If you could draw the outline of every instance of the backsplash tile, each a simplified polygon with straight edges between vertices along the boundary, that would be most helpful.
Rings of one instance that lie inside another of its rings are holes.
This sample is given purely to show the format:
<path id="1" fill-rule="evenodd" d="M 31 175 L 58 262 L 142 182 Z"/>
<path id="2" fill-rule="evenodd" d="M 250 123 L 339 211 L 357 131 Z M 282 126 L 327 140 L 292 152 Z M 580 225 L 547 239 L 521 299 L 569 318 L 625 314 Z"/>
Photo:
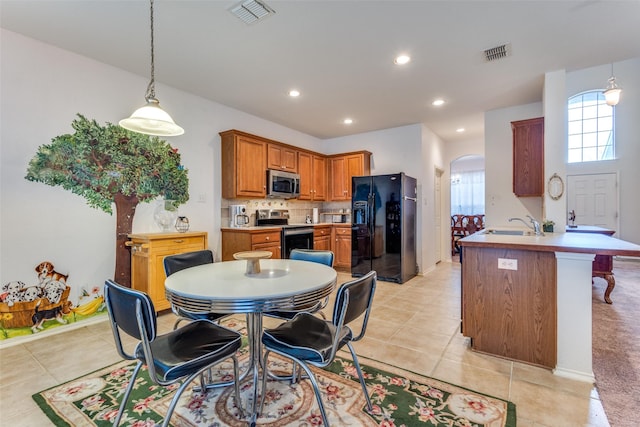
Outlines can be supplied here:
<path id="1" fill-rule="evenodd" d="M 250 224 L 255 225 L 255 214 L 257 209 L 288 209 L 290 214 L 290 224 L 300 224 L 305 223 L 307 214 L 312 217 L 313 208 L 318 208 L 320 215 L 319 222 L 331 222 L 331 216 L 322 214 L 329 212 L 339 212 L 341 208 L 346 213 L 351 207 L 351 203 L 347 201 L 343 202 L 316 202 L 295 200 L 273 199 L 253 199 L 249 200 L 235 199 L 222 199 L 220 216 L 222 226 L 226 227 L 230 225 L 229 205 L 239 204 L 246 205 L 247 213 L 250 217 Z M 351 222 L 348 216 L 346 221 Z"/>

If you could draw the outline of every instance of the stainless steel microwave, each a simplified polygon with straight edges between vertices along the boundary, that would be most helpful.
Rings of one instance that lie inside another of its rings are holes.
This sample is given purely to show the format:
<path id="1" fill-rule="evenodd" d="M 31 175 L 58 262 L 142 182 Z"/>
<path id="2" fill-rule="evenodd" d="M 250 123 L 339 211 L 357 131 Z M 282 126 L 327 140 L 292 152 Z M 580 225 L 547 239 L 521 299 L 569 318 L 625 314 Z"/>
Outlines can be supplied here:
<path id="1" fill-rule="evenodd" d="M 287 199 L 296 198 L 299 196 L 300 186 L 300 175 L 293 173 L 269 169 L 267 172 L 267 197 L 272 198 L 283 198 Z"/>

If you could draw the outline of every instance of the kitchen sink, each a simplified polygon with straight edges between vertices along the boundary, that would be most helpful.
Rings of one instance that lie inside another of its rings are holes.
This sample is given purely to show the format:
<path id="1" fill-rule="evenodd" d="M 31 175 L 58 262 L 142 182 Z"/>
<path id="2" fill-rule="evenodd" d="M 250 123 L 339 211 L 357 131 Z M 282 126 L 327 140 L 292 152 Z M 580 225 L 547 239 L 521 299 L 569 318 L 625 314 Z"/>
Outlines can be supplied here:
<path id="1" fill-rule="evenodd" d="M 511 230 L 485 229 L 484 234 L 500 235 L 521 236 L 533 236 L 536 234 L 532 231 L 524 230 Z"/>

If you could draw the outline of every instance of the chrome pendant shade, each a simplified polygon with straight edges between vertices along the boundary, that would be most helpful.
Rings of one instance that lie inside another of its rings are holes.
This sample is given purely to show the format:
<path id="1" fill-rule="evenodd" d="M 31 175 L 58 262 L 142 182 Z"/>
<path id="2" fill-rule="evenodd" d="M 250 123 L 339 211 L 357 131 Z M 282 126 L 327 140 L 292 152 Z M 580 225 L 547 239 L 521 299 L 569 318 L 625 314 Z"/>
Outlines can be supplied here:
<path id="1" fill-rule="evenodd" d="M 614 106 L 618 104 L 622 90 L 616 83 L 616 79 L 613 73 L 613 63 L 611 66 L 612 69 L 611 76 L 608 80 L 608 84 L 604 92 L 605 100 L 607 105 Z"/>
<path id="2" fill-rule="evenodd" d="M 151 56 L 151 79 L 149 83 L 145 97 L 147 103 L 142 107 L 134 111 L 130 117 L 120 121 L 119 125 L 126 129 L 143 134 L 158 136 L 176 136 L 184 134 L 184 129 L 177 125 L 168 113 L 163 110 L 155 96 L 155 78 L 154 55 L 154 27 L 153 0 L 150 0 Z"/>

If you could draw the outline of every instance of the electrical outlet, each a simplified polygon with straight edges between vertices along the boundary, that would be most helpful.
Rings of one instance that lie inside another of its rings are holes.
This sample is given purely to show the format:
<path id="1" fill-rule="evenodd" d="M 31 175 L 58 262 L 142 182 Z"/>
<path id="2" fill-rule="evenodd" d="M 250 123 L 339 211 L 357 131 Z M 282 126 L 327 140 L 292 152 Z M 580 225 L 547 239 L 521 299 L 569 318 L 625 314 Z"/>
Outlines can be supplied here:
<path id="1" fill-rule="evenodd" d="M 516 270 L 518 269 L 517 264 L 517 259 L 498 258 L 498 269 Z"/>
<path id="2" fill-rule="evenodd" d="M 200 203 L 205 203 L 206 201 L 206 195 L 205 193 L 201 193 L 197 195 L 199 196 L 198 197 L 197 202 Z"/>

